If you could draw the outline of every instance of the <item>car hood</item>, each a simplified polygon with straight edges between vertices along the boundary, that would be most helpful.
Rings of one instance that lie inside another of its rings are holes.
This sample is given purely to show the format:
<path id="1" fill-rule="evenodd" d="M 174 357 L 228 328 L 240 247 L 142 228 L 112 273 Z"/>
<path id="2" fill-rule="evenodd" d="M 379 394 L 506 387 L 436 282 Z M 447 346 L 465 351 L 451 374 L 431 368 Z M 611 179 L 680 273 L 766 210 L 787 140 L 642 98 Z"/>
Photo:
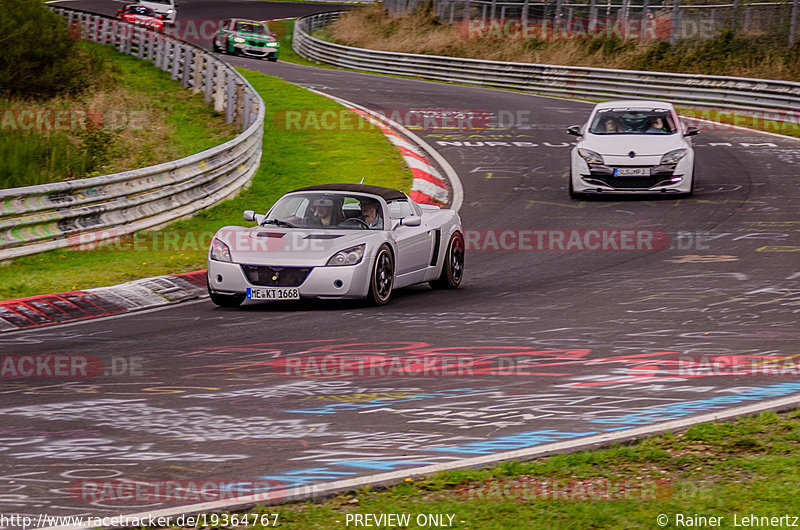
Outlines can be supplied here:
<path id="1" fill-rule="evenodd" d="M 232 226 L 228 226 L 219 230 L 215 236 L 228 245 L 233 261 L 238 263 L 292 266 L 316 266 L 323 265 L 338 251 L 366 242 L 378 236 L 381 232 L 369 230 L 338 230 L 290 229 L 267 226 L 249 228 Z"/>
<path id="2" fill-rule="evenodd" d="M 627 156 L 633 150 L 637 156 L 660 156 L 669 151 L 688 147 L 687 143 L 680 132 L 669 135 L 587 135 L 579 146 L 596 152 L 605 156 Z"/>

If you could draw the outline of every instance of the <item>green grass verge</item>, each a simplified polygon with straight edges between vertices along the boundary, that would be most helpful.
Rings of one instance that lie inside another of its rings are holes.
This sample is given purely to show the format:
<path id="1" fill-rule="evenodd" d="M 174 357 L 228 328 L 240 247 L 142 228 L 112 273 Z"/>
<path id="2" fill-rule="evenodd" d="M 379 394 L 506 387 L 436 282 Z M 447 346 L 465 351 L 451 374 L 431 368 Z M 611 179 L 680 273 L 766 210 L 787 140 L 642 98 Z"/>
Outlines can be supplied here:
<path id="1" fill-rule="evenodd" d="M 102 175 L 166 162 L 205 150 L 234 137 L 237 131 L 197 95 L 183 89 L 164 72 L 147 62 L 120 53 L 108 46 L 81 41 L 82 46 L 110 71 L 102 82 L 78 95 L 60 96 L 46 100 L 0 99 L 0 113 L 3 117 L 0 129 L 0 188 L 9 188 Z M 38 120 L 18 118 L 23 111 L 50 118 L 31 129 L 23 128 L 37 124 Z M 66 116 L 56 121 L 55 115 Z"/>
<path id="2" fill-rule="evenodd" d="M 412 178 L 399 152 L 377 128 L 333 130 L 320 127 L 297 131 L 283 131 L 281 117 L 286 110 L 342 111 L 342 107 L 328 99 L 276 78 L 247 70 L 240 70 L 265 100 L 267 108 L 261 165 L 248 189 L 235 198 L 200 213 L 191 219 L 179 221 L 160 231 L 139 233 L 135 236 L 92 250 L 59 250 L 17 259 L 0 268 L 0 299 L 6 299 L 109 285 L 144 277 L 195 270 L 204 268 L 209 239 L 217 229 L 228 224 L 244 224 L 241 216 L 244 209 L 264 211 L 285 192 L 307 185 L 336 182 L 359 182 L 363 176 L 366 183 L 409 190 Z"/>
<path id="3" fill-rule="evenodd" d="M 278 513 L 278 522 L 286 529 L 344 529 L 348 515 L 411 514 L 411 524 L 402 528 L 426 528 L 414 520 L 420 514 L 453 514 L 453 528 L 498 529 L 545 528 L 581 529 L 658 528 L 657 516 L 666 515 L 669 527 L 677 527 L 676 514 L 683 514 L 683 526 L 709 527 L 688 517 L 722 517 L 721 528 L 734 528 L 734 514 L 741 525 L 743 517 L 800 515 L 797 510 L 800 487 L 800 409 L 779 414 L 771 411 L 729 422 L 699 424 L 680 434 L 667 433 L 626 445 L 615 445 L 609 448 L 547 457 L 528 462 L 507 462 L 488 469 L 468 469 L 452 471 L 425 478 L 408 478 L 404 483 L 382 490 L 363 489 L 321 501 L 261 507 L 249 513 Z"/>

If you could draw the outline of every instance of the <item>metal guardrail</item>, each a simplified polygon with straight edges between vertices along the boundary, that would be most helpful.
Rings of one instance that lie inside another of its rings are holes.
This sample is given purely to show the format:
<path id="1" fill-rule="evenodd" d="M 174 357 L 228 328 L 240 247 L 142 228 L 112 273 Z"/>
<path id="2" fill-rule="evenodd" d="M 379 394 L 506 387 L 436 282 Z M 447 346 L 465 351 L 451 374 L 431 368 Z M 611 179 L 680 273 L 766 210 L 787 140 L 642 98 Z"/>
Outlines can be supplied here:
<path id="1" fill-rule="evenodd" d="M 315 38 L 311 35 L 334 21 L 343 12 L 327 12 L 300 18 L 296 23 L 293 45 L 296 52 L 307 59 L 340 67 L 387 74 L 412 76 L 417 78 L 515 90 L 561 96 L 616 99 L 625 98 L 649 98 L 665 100 L 683 105 L 760 113 L 764 119 L 796 122 L 800 113 L 800 82 L 702 75 L 653 72 L 492 61 L 474 59 L 401 53 L 349 47 Z"/>
<path id="2" fill-rule="evenodd" d="M 113 45 L 121 52 L 154 62 L 157 67 L 167 72 L 185 88 L 202 93 L 206 102 L 213 103 L 215 111 L 223 113 L 227 122 L 240 125 L 242 132 L 232 140 L 202 152 L 181 159 L 131 171 L 79 180 L 0 190 L 0 261 L 53 249 L 107 240 L 140 230 L 155 228 L 213 205 L 235 194 L 248 185 L 259 164 L 261 156 L 265 104 L 257 92 L 234 68 L 200 48 L 146 28 L 100 15 L 58 7 L 53 10 L 65 17 L 69 26 L 79 25 L 83 39 Z"/>

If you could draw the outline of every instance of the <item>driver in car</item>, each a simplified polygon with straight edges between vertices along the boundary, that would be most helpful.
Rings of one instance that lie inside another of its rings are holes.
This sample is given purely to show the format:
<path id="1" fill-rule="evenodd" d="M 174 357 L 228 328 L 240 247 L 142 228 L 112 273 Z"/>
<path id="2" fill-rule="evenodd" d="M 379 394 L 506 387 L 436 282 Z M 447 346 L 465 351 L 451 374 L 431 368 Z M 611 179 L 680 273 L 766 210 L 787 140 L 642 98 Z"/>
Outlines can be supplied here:
<path id="1" fill-rule="evenodd" d="M 343 220 L 343 216 L 339 210 L 340 215 L 336 215 L 337 210 L 332 199 L 328 198 L 316 198 L 311 201 L 308 208 L 309 214 L 305 220 L 305 224 L 316 226 L 334 226 Z"/>
<path id="2" fill-rule="evenodd" d="M 383 228 L 383 221 L 379 211 L 379 204 L 377 200 L 366 198 L 359 198 L 359 202 L 361 210 L 361 214 L 358 218 L 362 220 L 371 229 L 379 229 Z"/>

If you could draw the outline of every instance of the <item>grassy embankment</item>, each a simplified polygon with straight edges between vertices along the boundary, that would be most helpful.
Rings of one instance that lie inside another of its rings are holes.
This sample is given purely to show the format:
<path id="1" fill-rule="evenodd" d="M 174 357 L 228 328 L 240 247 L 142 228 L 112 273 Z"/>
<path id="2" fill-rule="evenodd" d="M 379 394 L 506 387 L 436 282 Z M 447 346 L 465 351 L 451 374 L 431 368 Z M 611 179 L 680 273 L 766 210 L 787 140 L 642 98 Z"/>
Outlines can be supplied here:
<path id="1" fill-rule="evenodd" d="M 143 167 L 180 158 L 209 148 L 236 136 L 235 128 L 224 121 L 201 97 L 183 89 L 166 74 L 138 59 L 118 53 L 110 47 L 84 42 L 79 44 L 98 66 L 93 69 L 100 71 L 93 84 L 79 93 L 63 93 L 51 98 L 24 98 L 17 96 L 0 99 L 0 114 L 3 118 L 0 128 L 0 189 L 83 178 Z"/>
<path id="2" fill-rule="evenodd" d="M 383 490 L 363 489 L 321 501 L 262 507 L 250 513 L 279 513 L 278 522 L 285 528 L 343 529 L 348 514 L 411 514 L 411 528 L 424 527 L 413 523 L 418 514 L 453 514 L 453 528 L 508 529 L 537 528 L 570 529 L 660 528 L 656 517 L 666 516 L 669 527 L 676 527 L 676 513 L 689 517 L 721 517 L 720 528 L 734 528 L 734 514 L 742 528 L 743 517 L 797 515 L 797 498 L 800 493 L 800 410 L 781 413 L 767 412 L 730 422 L 699 424 L 682 433 L 667 433 L 626 445 L 543 458 L 528 462 L 507 462 L 488 469 L 462 469 L 427 477 L 409 477 L 406 482 Z M 710 527 L 698 519 L 683 518 L 684 527 Z"/>
<path id="3" fill-rule="evenodd" d="M 246 208 L 264 211 L 283 193 L 300 186 L 331 182 L 357 182 L 365 176 L 368 183 L 408 189 L 412 179 L 397 149 L 388 142 L 377 128 L 358 126 L 351 130 L 330 130 L 311 126 L 305 130 L 284 131 L 278 116 L 285 110 L 341 111 L 342 107 L 328 99 L 264 74 L 243 70 L 245 76 L 261 94 L 267 105 L 262 161 L 250 188 L 232 200 L 200 213 L 192 219 L 177 222 L 162 230 L 142 233 L 94 250 L 59 250 L 17 259 L 0 268 L 0 299 L 5 299 L 108 285 L 148 276 L 204 269 L 208 243 L 215 230 L 226 224 L 242 224 L 241 213 Z M 152 78 L 152 89 L 172 82 L 154 67 L 137 61 L 137 75 Z M 176 128 L 186 134 L 183 123 L 193 113 L 206 116 L 210 110 L 184 110 L 176 119 Z M 356 116 L 351 123 L 362 123 Z M 160 88 L 153 93 L 162 94 Z"/>

